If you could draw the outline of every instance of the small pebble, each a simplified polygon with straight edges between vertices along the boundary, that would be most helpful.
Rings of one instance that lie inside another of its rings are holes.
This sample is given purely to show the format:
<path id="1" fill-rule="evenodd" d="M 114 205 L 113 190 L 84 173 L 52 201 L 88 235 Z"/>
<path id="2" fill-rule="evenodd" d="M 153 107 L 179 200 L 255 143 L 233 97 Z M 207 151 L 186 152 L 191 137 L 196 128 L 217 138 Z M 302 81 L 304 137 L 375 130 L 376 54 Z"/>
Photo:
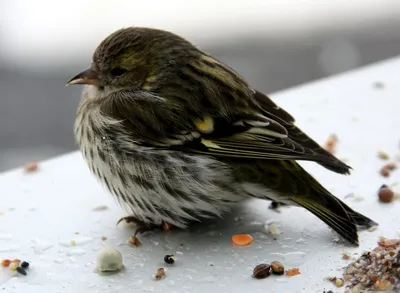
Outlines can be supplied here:
<path id="1" fill-rule="evenodd" d="M 389 188 L 385 185 L 384 185 L 379 189 L 378 196 L 379 200 L 384 203 L 389 203 L 393 201 L 394 196 L 394 192 Z"/>
<path id="2" fill-rule="evenodd" d="M 20 267 L 18 267 L 17 266 L 16 271 L 22 275 L 27 275 L 27 273 L 24 268 Z"/>
<path id="3" fill-rule="evenodd" d="M 109 271 L 116 271 L 121 269 L 123 265 L 123 263 L 122 254 L 117 250 L 113 248 L 109 247 L 110 248 L 105 248 L 100 251 L 97 256 L 96 267 L 96 269 L 102 272 Z"/>
<path id="4" fill-rule="evenodd" d="M 172 264 L 174 263 L 176 259 L 174 255 L 165 255 L 164 260 L 167 264 Z"/>

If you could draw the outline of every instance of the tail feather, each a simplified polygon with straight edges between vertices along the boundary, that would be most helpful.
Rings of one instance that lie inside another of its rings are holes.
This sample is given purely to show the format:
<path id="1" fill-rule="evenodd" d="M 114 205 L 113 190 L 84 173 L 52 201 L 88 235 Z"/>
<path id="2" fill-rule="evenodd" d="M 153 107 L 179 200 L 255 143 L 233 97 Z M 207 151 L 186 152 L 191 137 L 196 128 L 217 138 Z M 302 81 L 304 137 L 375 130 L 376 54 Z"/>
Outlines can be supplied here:
<path id="1" fill-rule="evenodd" d="M 367 229 L 378 225 L 378 223 L 359 213 L 355 211 L 345 204 L 346 203 L 341 202 L 341 204 L 346 211 L 356 224 L 356 225 Z"/>
<path id="2" fill-rule="evenodd" d="M 324 222 L 330 227 L 337 233 L 345 239 L 351 243 L 357 246 L 359 245 L 357 230 L 356 224 L 353 218 L 346 212 L 345 208 L 341 205 L 340 201 L 328 193 L 329 194 L 318 195 L 323 201 L 315 200 L 319 198 L 317 197 L 292 197 L 292 200 L 312 213 Z"/>

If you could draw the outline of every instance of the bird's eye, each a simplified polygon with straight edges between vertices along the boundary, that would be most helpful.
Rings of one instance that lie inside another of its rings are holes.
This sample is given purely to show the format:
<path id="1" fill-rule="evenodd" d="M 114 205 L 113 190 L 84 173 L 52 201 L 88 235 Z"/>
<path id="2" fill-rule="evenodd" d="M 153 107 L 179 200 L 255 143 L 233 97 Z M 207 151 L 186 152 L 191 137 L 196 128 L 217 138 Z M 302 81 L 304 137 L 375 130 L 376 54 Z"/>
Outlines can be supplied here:
<path id="1" fill-rule="evenodd" d="M 111 75 L 115 77 L 121 76 L 122 75 L 126 73 L 127 71 L 127 69 L 119 67 L 115 68 L 111 70 Z"/>

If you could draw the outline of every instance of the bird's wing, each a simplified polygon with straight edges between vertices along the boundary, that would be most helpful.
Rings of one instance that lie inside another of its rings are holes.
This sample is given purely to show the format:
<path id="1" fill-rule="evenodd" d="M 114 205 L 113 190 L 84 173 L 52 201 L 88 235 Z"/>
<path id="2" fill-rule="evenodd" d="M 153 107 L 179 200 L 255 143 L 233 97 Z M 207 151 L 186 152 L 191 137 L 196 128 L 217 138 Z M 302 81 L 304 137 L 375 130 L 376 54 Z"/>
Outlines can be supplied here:
<path id="1" fill-rule="evenodd" d="M 205 117 L 201 120 L 193 121 L 190 116 L 185 116 L 184 110 L 170 104 L 168 100 L 148 92 L 126 91 L 124 94 L 120 93 L 108 98 L 102 108 L 103 112 L 121 121 L 134 141 L 143 145 L 163 148 L 167 148 L 220 157 L 251 159 L 302 160 L 315 161 L 338 173 L 347 173 L 350 167 L 340 161 L 323 149 L 295 126 L 293 117 L 283 110 L 279 108 L 267 97 L 255 91 L 255 97 L 260 107 L 255 111 L 233 117 Z"/>

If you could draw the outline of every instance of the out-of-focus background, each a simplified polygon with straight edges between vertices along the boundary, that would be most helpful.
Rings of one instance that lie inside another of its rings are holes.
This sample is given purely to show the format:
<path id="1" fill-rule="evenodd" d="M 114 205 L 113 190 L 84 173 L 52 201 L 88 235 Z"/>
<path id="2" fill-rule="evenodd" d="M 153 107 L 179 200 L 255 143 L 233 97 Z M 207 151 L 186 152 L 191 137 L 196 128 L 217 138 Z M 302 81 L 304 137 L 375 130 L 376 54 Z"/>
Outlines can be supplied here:
<path id="1" fill-rule="evenodd" d="M 72 131 L 73 123 L 81 87 L 65 87 L 65 82 L 90 63 L 92 52 L 100 41 L 113 31 L 125 26 L 146 26 L 170 30 L 181 35 L 234 68 L 259 90 L 270 93 L 335 74 L 398 55 L 400 51 L 400 0 L 394 0 L 236 0 L 204 0 L 200 1 L 158 0 L 147 1 L 127 0 L 112 1 L 78 0 L 61 1 L 53 0 L 5 0 L 0 2 L 0 171 L 15 167 L 33 160 L 41 160 L 76 149 Z"/>

